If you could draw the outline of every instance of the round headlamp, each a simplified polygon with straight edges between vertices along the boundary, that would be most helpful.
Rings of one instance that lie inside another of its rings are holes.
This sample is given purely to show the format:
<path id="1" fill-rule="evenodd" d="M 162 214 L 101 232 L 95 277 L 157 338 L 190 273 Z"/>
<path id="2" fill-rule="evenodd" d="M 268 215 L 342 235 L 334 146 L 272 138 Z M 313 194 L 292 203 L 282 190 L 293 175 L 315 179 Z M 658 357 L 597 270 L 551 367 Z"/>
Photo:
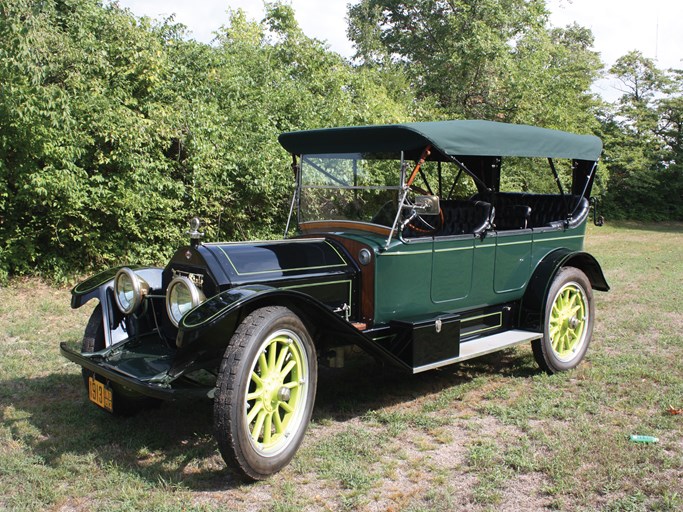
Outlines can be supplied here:
<path id="1" fill-rule="evenodd" d="M 180 321 L 185 314 L 205 300 L 205 296 L 190 279 L 184 276 L 178 276 L 173 279 L 167 288 L 166 299 L 166 307 L 168 315 L 173 325 L 177 327 Z"/>
<path id="2" fill-rule="evenodd" d="M 148 283 L 129 268 L 125 267 L 118 271 L 114 279 L 114 293 L 116 303 L 121 312 L 127 315 L 135 311 L 140 305 L 144 296 L 149 292 L 149 287 Z"/>

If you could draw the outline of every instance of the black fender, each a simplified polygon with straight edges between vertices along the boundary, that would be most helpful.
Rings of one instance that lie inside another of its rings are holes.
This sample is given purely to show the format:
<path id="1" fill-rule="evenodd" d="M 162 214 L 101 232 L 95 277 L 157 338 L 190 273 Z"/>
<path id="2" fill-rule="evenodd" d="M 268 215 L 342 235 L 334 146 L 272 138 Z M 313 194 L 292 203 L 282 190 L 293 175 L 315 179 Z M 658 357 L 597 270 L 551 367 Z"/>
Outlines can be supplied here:
<path id="1" fill-rule="evenodd" d="M 410 369 L 399 359 L 357 329 L 349 322 L 332 311 L 325 305 L 309 295 L 293 290 L 285 290 L 263 285 L 246 285 L 226 290 L 207 300 L 186 314 L 180 322 L 177 339 L 178 353 L 168 375 L 174 377 L 196 368 L 211 368 L 219 364 L 234 332 L 243 318 L 256 309 L 267 306 L 275 305 L 287 307 L 300 317 L 310 330 L 318 349 L 321 349 L 321 341 L 329 337 L 339 345 L 354 344 L 359 346 L 375 357 L 406 369 Z"/>
<path id="2" fill-rule="evenodd" d="M 116 305 L 114 297 L 113 282 L 116 274 L 123 266 L 108 269 L 97 274 L 76 285 L 72 290 L 71 305 L 72 309 L 76 309 L 93 299 L 98 299 L 102 307 L 105 341 L 105 346 L 109 346 L 114 342 L 119 341 L 124 333 L 120 333 L 123 316 Z M 162 290 L 162 275 L 163 269 L 155 267 L 127 266 L 149 284 L 151 294 Z"/>
<path id="3" fill-rule="evenodd" d="M 562 267 L 569 266 L 578 268 L 584 272 L 589 280 L 593 289 L 607 292 L 610 288 L 599 264 L 595 258 L 589 253 L 567 249 L 558 249 L 546 255 L 537 265 L 530 279 L 521 302 L 520 308 L 519 325 L 523 328 L 538 331 L 543 330 L 543 319 L 547 295 L 554 277 Z"/>

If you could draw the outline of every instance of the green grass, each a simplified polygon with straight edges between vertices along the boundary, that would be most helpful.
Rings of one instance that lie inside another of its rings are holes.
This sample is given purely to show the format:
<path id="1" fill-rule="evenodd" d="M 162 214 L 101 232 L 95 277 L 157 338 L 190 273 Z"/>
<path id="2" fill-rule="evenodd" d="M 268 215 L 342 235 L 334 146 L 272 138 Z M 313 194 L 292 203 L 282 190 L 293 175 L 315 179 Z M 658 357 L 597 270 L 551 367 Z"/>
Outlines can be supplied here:
<path id="1" fill-rule="evenodd" d="M 600 260 L 613 291 L 597 294 L 595 335 L 585 362 L 573 372 L 552 376 L 540 373 L 527 346 L 414 377 L 377 369 L 369 359 L 360 358 L 342 370 L 322 370 L 313 422 L 299 453 L 289 467 L 266 482 L 244 485 L 223 464 L 213 438 L 210 402 L 169 404 L 128 419 L 113 418 L 88 405 L 78 367 L 58 356 L 58 341 L 79 341 L 91 307 L 70 311 L 68 290 L 51 287 L 35 279 L 13 281 L 0 290 L 0 510 L 237 510 L 296 511 L 304 509 L 445 511 L 452 510 L 542 509 L 600 511 L 683 510 L 683 417 L 667 414 L 668 406 L 683 408 L 683 224 L 646 225 L 630 223 L 590 230 L 586 248 Z M 659 436 L 659 444 L 641 445 L 627 441 L 631 433 Z"/>

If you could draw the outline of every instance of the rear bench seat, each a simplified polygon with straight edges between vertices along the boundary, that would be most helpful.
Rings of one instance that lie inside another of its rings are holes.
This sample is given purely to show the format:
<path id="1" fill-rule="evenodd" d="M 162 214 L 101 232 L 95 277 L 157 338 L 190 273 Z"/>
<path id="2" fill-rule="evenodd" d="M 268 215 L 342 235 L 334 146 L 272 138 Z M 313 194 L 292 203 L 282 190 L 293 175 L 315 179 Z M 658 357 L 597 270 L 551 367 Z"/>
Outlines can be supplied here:
<path id="1" fill-rule="evenodd" d="M 588 214 L 589 204 L 586 198 L 575 195 L 567 195 L 563 198 L 558 194 L 539 194 L 508 192 L 501 192 L 497 193 L 477 193 L 471 200 L 484 200 L 491 203 L 495 208 L 495 217 L 494 224 L 498 230 L 550 227 L 561 227 L 566 217 L 567 206 L 571 212 L 580 200 L 580 205 L 570 223 L 570 227 L 580 224 Z"/>

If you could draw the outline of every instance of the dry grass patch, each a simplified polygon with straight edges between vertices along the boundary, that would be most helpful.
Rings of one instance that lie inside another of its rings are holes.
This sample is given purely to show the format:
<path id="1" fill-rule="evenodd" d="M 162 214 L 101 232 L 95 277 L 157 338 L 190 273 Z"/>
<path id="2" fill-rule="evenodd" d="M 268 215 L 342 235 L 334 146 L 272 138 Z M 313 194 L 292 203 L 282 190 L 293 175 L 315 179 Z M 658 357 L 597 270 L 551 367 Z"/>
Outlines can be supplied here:
<path id="1" fill-rule="evenodd" d="M 128 419 L 115 419 L 87 404 L 79 369 L 58 356 L 58 340 L 78 343 L 92 306 L 73 311 L 69 307 L 69 292 L 34 279 L 15 280 L 0 290 L 0 510 L 240 510 L 255 511 L 346 510 L 374 511 L 527 510 L 648 510 L 671 511 L 683 509 L 683 417 L 665 413 L 669 406 L 683 407 L 683 318 L 679 282 L 683 271 L 683 224 L 641 225 L 631 223 L 590 230 L 586 246 L 602 264 L 613 290 L 607 294 L 596 293 L 597 317 L 594 339 L 585 363 L 569 374 L 550 376 L 539 373 L 528 347 L 521 347 L 437 371 L 411 376 L 377 368 L 371 359 L 360 357 L 343 370 L 322 370 L 313 423 L 293 464 L 267 482 L 243 485 L 223 464 L 212 437 L 211 402 L 169 404 Z M 626 439 L 633 433 L 656 435 L 661 441 L 654 445 L 636 445 Z"/>

